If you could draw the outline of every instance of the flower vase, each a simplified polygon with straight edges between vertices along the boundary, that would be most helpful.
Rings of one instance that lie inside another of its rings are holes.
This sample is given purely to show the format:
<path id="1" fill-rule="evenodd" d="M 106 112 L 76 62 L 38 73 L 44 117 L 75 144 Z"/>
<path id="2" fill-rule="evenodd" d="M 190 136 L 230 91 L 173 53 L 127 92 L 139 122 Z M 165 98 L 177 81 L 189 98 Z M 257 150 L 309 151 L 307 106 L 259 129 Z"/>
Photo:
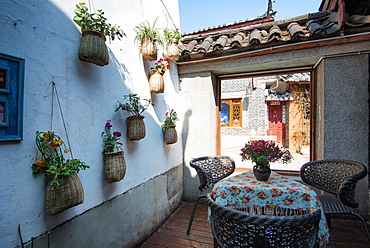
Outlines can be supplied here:
<path id="1" fill-rule="evenodd" d="M 59 179 L 63 179 L 64 181 L 63 185 L 58 185 L 52 186 L 51 183 L 55 175 L 51 173 L 47 173 L 46 175 L 48 179 L 45 195 L 46 198 L 45 201 L 46 212 L 49 214 L 54 215 L 59 213 L 67 209 L 80 204 L 84 202 L 84 193 L 82 185 L 77 173 L 73 173 L 69 176 L 63 175 L 58 175 Z"/>
<path id="2" fill-rule="evenodd" d="M 82 37 L 78 53 L 78 56 L 81 61 L 92 63 L 100 66 L 104 66 L 108 64 L 109 64 L 109 56 L 107 47 L 105 42 L 105 38 L 104 35 L 98 32 L 89 30 L 86 30 L 82 32 Z"/>
<path id="3" fill-rule="evenodd" d="M 169 42 L 167 45 L 167 56 L 170 60 L 174 61 L 178 61 L 180 56 L 180 51 L 176 43 L 174 42 Z"/>
<path id="4" fill-rule="evenodd" d="M 139 140 L 144 138 L 146 134 L 146 131 L 144 119 L 146 117 L 139 115 L 140 116 L 134 115 L 136 116 L 131 116 L 127 118 L 127 136 L 129 140 Z"/>
<path id="5" fill-rule="evenodd" d="M 267 181 L 269 179 L 271 172 L 271 170 L 269 164 L 259 163 L 255 163 L 257 164 L 253 166 L 253 171 L 255 178 L 259 181 Z"/>
<path id="6" fill-rule="evenodd" d="M 168 144 L 172 144 L 176 143 L 178 139 L 177 132 L 175 127 L 177 127 L 174 125 L 172 126 L 170 126 L 164 130 L 164 139 L 167 145 Z"/>
<path id="7" fill-rule="evenodd" d="M 163 93 L 164 91 L 164 81 L 163 74 L 160 72 L 156 71 L 156 72 L 151 74 L 149 79 L 150 91 L 152 92 L 159 93 Z"/>
<path id="8" fill-rule="evenodd" d="M 108 182 L 110 183 L 119 181 L 123 179 L 126 173 L 126 165 L 124 157 L 124 152 L 122 151 L 117 151 L 119 152 L 104 153 L 103 158 L 104 156 L 104 166 L 105 176 Z"/>

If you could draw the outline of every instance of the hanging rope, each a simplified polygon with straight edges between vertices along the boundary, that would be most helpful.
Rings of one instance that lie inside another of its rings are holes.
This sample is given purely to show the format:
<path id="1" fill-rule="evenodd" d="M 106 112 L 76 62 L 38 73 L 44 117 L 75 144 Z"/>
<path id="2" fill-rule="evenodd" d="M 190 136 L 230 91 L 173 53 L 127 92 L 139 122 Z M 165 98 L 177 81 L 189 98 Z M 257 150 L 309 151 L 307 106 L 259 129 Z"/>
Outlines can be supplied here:
<path id="1" fill-rule="evenodd" d="M 68 148 L 72 148 L 71 147 L 70 143 L 66 126 L 63 113 L 62 110 L 59 97 L 57 90 L 56 85 L 54 81 L 51 82 L 52 86 L 52 101 L 51 118 L 51 130 L 53 130 L 53 122 L 52 124 L 54 113 L 53 114 L 54 106 L 54 94 L 55 94 L 57 101 L 59 109 L 59 110 L 61 114 L 63 125 L 67 140 L 68 146 Z M 72 150 L 70 151 L 71 155 L 71 156 L 73 160 L 73 155 Z"/>
<path id="2" fill-rule="evenodd" d="M 169 16 L 171 21 L 172 21 L 172 23 L 175 28 L 176 30 L 177 28 L 168 10 L 166 6 L 163 2 L 163 0 L 160 0 L 165 9 Z"/>
<path id="3" fill-rule="evenodd" d="M 92 0 L 89 0 L 89 7 L 88 7 L 90 11 L 89 10 L 90 15 L 91 13 L 95 13 L 96 12 L 94 4 Z"/>

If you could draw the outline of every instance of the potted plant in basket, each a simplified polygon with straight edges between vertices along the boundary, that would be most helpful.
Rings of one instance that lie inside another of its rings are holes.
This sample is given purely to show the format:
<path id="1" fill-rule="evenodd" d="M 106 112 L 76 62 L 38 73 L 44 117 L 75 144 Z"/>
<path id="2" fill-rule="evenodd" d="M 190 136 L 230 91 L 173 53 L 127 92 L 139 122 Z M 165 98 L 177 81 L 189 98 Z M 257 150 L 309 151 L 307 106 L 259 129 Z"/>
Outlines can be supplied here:
<path id="1" fill-rule="evenodd" d="M 120 40 L 125 34 L 120 28 L 106 22 L 108 20 L 104 16 L 104 12 L 101 10 L 97 10 L 97 13 L 89 13 L 88 9 L 85 5 L 85 3 L 76 3 L 75 15 L 73 19 L 81 28 L 82 36 L 79 49 L 79 60 L 92 63 L 102 66 L 107 65 L 109 61 L 108 49 L 105 43 L 105 37 L 109 37 L 113 41 L 116 37 Z"/>
<path id="2" fill-rule="evenodd" d="M 151 99 L 142 99 L 136 94 L 131 94 L 127 95 L 124 95 L 123 98 L 126 102 L 122 103 L 118 101 L 118 106 L 115 111 L 122 110 L 126 110 L 133 115 L 127 118 L 127 135 L 130 140 L 139 140 L 144 138 L 146 134 L 145 124 L 143 119 L 146 118 L 141 115 L 150 105 L 154 106 Z M 144 102 L 144 104 L 141 103 Z"/>
<path id="3" fill-rule="evenodd" d="M 176 143 L 178 139 L 175 122 L 179 120 L 177 116 L 177 113 L 173 110 L 175 109 L 171 109 L 171 111 L 165 113 L 165 118 L 163 123 L 161 126 L 162 130 L 164 134 L 164 139 L 167 144 L 172 144 Z"/>
<path id="4" fill-rule="evenodd" d="M 253 170 L 255 176 L 257 180 L 263 181 L 267 181 L 271 173 L 270 163 L 280 161 L 283 163 L 291 162 L 292 156 L 289 150 L 279 145 L 272 141 L 257 140 L 255 141 L 250 141 L 241 149 L 241 153 L 242 161 L 247 160 L 252 160 L 253 163 L 255 163 Z"/>
<path id="5" fill-rule="evenodd" d="M 109 119 L 105 125 L 105 131 L 101 133 L 104 137 L 104 146 L 103 150 L 104 166 L 105 176 L 108 182 L 114 182 L 119 181 L 123 179 L 126 173 L 126 165 L 124 157 L 124 153 L 121 147 L 122 143 L 119 141 L 121 136 L 122 136 L 121 132 L 115 131 L 116 132 L 111 132 L 112 126 Z"/>
<path id="6" fill-rule="evenodd" d="M 166 56 L 172 60 L 173 61 L 178 61 L 179 59 L 180 53 L 180 49 L 178 48 L 178 44 L 182 37 L 179 30 L 177 28 L 173 30 L 169 29 L 166 28 L 164 31 L 164 38 L 166 42 Z"/>
<path id="7" fill-rule="evenodd" d="M 140 43 L 141 47 L 141 51 L 143 58 L 147 59 L 151 61 L 157 60 L 157 44 L 162 45 L 163 43 L 160 35 L 159 28 L 155 26 L 158 18 L 157 17 L 152 26 L 147 20 L 138 24 L 135 28 L 136 35 L 135 40 Z"/>
<path id="8" fill-rule="evenodd" d="M 80 160 L 72 158 L 70 159 L 65 159 L 64 154 L 70 153 L 72 157 L 71 149 L 67 149 L 64 143 L 58 135 L 51 131 L 45 132 L 37 132 L 35 141 L 38 149 L 36 162 L 32 164 L 32 169 L 34 174 L 37 174 L 41 172 L 45 172 L 49 181 L 46 190 L 46 211 L 50 214 L 56 214 L 61 212 L 68 208 L 81 204 L 84 200 L 84 194 L 82 185 L 76 173 L 82 170 L 84 170 L 90 167 Z"/>
<path id="9" fill-rule="evenodd" d="M 164 91 L 164 80 L 163 76 L 166 71 L 172 67 L 169 63 L 170 58 L 161 58 L 155 63 L 155 67 L 152 67 L 149 75 L 149 79 L 150 91 L 152 92 L 159 93 L 163 93 Z"/>

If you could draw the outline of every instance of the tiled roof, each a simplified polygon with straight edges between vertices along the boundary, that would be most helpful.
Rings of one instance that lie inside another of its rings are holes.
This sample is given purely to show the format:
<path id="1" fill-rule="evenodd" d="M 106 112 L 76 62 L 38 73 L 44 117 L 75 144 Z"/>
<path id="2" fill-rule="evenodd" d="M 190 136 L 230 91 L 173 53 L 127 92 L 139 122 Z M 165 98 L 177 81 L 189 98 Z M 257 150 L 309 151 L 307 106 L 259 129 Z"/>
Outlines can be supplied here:
<path id="1" fill-rule="evenodd" d="M 181 52 L 180 62 L 216 57 L 261 49 L 283 45 L 295 44 L 303 41 L 318 40 L 328 37 L 339 36 L 342 34 L 349 34 L 370 31 L 370 16 L 363 16 L 359 15 L 345 16 L 345 24 L 341 26 L 341 17 L 340 13 L 333 10 L 326 10 L 320 12 L 308 14 L 280 21 L 275 21 L 263 22 L 242 27 L 230 29 L 218 30 L 211 32 L 185 35 L 179 45 Z"/>

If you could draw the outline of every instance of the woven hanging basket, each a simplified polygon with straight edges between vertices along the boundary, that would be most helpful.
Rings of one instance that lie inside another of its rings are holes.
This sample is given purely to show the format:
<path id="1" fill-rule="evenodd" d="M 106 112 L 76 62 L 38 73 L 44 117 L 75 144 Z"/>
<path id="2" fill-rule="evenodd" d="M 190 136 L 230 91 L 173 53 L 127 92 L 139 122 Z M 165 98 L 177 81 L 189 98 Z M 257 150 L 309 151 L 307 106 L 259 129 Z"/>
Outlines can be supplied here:
<path id="1" fill-rule="evenodd" d="M 54 178 L 54 174 L 48 173 L 47 174 L 48 181 L 46 189 L 46 198 L 45 205 L 47 213 L 53 215 L 57 214 L 67 209 L 75 206 L 80 204 L 84 202 L 84 193 L 82 185 L 80 180 L 76 173 L 69 176 L 60 175 L 57 177 L 63 177 L 65 183 L 59 186 L 51 186 L 51 182 Z"/>
<path id="2" fill-rule="evenodd" d="M 104 160 L 104 166 L 105 176 L 108 182 L 110 183 L 119 181 L 123 179 L 126 173 L 126 165 L 124 157 L 124 152 L 122 151 L 118 151 L 120 152 L 105 153 L 103 154 Z"/>
<path id="3" fill-rule="evenodd" d="M 163 93 L 164 91 L 164 81 L 163 74 L 157 71 L 150 75 L 149 81 L 150 89 L 151 92 L 159 93 Z"/>
<path id="4" fill-rule="evenodd" d="M 142 120 L 146 117 L 139 115 L 141 116 L 138 116 L 134 115 L 136 116 L 131 116 L 127 118 L 127 136 L 129 140 L 139 140 L 144 138 L 146 134 L 146 130 L 144 120 Z"/>
<path id="5" fill-rule="evenodd" d="M 86 62 L 92 63 L 97 65 L 102 66 L 109 64 L 109 56 L 107 47 L 105 42 L 105 38 L 104 35 L 98 32 L 89 30 L 86 30 L 82 32 L 82 36 L 83 36 L 81 40 L 78 55 L 80 60 Z"/>
<path id="6" fill-rule="evenodd" d="M 148 40 L 144 40 L 141 45 L 141 49 L 142 57 L 150 61 L 154 61 L 157 60 L 157 50 L 156 43 Z"/>
<path id="7" fill-rule="evenodd" d="M 177 142 L 178 138 L 177 132 L 175 126 L 172 126 L 168 127 L 168 128 L 164 130 L 164 139 L 167 145 L 168 144 L 173 144 Z"/>
<path id="8" fill-rule="evenodd" d="M 174 42 L 169 42 L 167 45 L 167 56 L 170 60 L 174 61 L 178 61 L 180 56 L 180 51 L 176 43 Z"/>

